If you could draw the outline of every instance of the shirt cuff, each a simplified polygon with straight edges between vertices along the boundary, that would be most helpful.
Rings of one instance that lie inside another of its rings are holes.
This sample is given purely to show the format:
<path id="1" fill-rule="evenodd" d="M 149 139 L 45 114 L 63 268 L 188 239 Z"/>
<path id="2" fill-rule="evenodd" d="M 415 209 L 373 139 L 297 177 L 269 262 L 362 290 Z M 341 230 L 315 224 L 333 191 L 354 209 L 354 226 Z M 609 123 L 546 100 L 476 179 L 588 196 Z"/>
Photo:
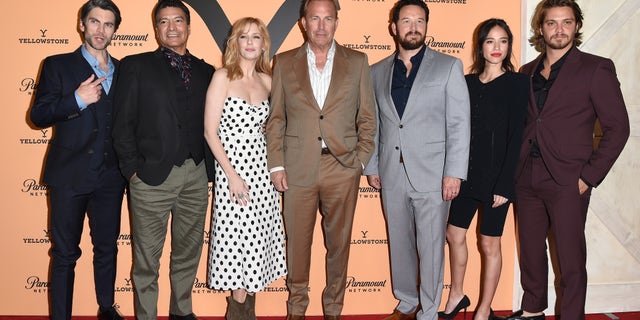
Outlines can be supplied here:
<path id="1" fill-rule="evenodd" d="M 282 166 L 276 166 L 276 167 L 269 169 L 270 174 L 271 173 L 279 171 L 283 171 L 284 169 L 284 167 Z"/>
<path id="2" fill-rule="evenodd" d="M 78 106 L 81 111 L 87 108 L 88 105 L 80 98 L 76 90 L 74 93 L 74 95 Z"/>

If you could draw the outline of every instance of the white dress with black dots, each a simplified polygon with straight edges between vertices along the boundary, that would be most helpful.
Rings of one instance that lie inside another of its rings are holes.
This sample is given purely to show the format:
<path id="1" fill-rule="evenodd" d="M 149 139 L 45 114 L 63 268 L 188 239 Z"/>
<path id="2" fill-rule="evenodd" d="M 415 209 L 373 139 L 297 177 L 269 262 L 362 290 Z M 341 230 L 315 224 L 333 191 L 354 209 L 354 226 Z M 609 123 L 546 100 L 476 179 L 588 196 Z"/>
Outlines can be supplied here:
<path id="1" fill-rule="evenodd" d="M 269 105 L 267 99 L 258 106 L 254 106 L 239 98 L 229 97 L 225 101 L 218 132 L 224 149 L 233 167 L 249 186 L 250 203 L 244 207 L 230 201 L 228 180 L 218 162 L 215 163 L 214 203 L 212 215 L 208 276 L 210 287 L 219 290 L 228 290 L 245 289 L 250 292 L 261 291 L 272 282 L 286 274 L 286 264 L 282 221 L 278 194 L 271 182 L 267 166 L 266 149 L 266 140 L 261 127 L 269 115 Z"/>

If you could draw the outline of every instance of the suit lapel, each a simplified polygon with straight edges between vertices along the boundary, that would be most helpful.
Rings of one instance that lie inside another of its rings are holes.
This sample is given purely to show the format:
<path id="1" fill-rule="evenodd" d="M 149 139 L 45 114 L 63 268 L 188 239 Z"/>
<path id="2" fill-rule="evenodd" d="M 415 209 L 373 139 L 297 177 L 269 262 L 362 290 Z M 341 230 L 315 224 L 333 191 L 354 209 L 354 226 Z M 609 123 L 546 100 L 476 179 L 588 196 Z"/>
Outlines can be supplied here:
<path id="1" fill-rule="evenodd" d="M 417 96 L 421 94 L 419 89 L 421 84 L 427 81 L 431 73 L 428 69 L 431 69 L 433 60 L 434 59 L 433 55 L 434 55 L 433 51 L 427 47 L 425 50 L 423 58 L 421 62 L 408 97 L 403 116 L 409 117 L 413 109 L 422 104 L 416 102 Z"/>
<path id="2" fill-rule="evenodd" d="M 531 111 L 534 115 L 538 115 L 539 111 L 538 112 L 537 102 L 535 98 L 534 91 L 532 83 L 532 80 L 537 69 L 540 63 L 542 63 L 542 56 L 544 55 L 540 55 L 530 64 L 531 68 L 530 70 L 524 70 L 525 72 L 529 77 L 530 85 L 529 101 L 529 105 L 530 113 Z"/>
<path id="3" fill-rule="evenodd" d="M 549 94 L 542 109 L 541 113 L 543 113 L 554 106 L 559 105 L 554 102 L 559 99 L 564 100 L 563 94 L 566 92 L 565 88 L 571 84 L 572 79 L 576 79 L 575 77 L 569 76 L 575 73 L 575 71 L 579 69 L 580 59 L 580 51 L 576 48 L 572 48 L 561 68 L 556 79 L 553 84 L 549 92 Z"/>
<path id="4" fill-rule="evenodd" d="M 396 120 L 400 120 L 395 104 L 392 98 L 391 91 L 395 59 L 395 54 L 389 57 L 382 63 L 383 69 L 381 73 L 382 77 L 382 81 L 385 81 L 385 85 L 383 87 L 384 93 L 383 91 L 382 97 L 377 96 L 378 99 L 382 98 L 384 102 L 378 106 L 386 106 L 383 110 L 391 114 Z"/>
<path id="5" fill-rule="evenodd" d="M 336 43 L 336 51 L 334 55 L 332 71 L 330 83 L 324 105 L 322 108 L 326 111 L 335 106 L 335 104 L 333 101 L 337 96 L 338 91 L 344 81 L 347 81 L 348 75 L 346 74 L 348 71 L 348 62 L 343 47 Z"/>
<path id="6" fill-rule="evenodd" d="M 300 85 L 302 93 L 308 101 L 310 105 L 315 106 L 316 110 L 321 110 L 314 96 L 310 81 L 309 68 L 307 61 L 306 44 L 301 46 L 295 56 L 295 60 L 290 67 L 292 68 L 291 73 L 295 75 L 297 83 Z"/>

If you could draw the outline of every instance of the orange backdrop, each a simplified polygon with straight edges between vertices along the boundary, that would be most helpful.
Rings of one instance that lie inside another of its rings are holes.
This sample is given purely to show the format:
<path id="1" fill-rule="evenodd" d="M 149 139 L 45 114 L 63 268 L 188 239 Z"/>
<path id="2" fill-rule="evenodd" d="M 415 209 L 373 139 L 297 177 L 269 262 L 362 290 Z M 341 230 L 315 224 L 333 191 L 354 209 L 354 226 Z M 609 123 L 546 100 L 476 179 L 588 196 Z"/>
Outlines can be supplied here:
<path id="1" fill-rule="evenodd" d="M 5 15 L 2 23 L 8 45 L 0 52 L 3 74 L 0 88 L 5 106 L 1 121 L 0 147 L 9 153 L 2 158 L 0 191 L 5 217 L 0 225 L 0 257 L 5 258 L 0 275 L 0 315 L 47 315 L 48 270 L 50 242 L 47 221 L 47 188 L 39 182 L 43 159 L 52 129 L 35 129 L 28 124 L 27 117 L 37 80 L 40 63 L 45 56 L 74 50 L 82 43 L 77 30 L 77 12 L 84 0 L 51 1 L 47 0 L 28 0 L 4 3 Z M 396 303 L 391 291 L 386 234 L 378 192 L 370 188 L 363 177 L 354 226 L 344 314 L 383 314 L 392 311 Z M 493 17 L 501 17 L 509 23 L 514 33 L 514 58 L 520 58 L 520 1 L 506 0 L 427 0 L 431 11 L 428 32 L 429 44 L 432 48 L 461 58 L 467 67 L 470 60 L 472 31 L 480 21 Z M 340 43 L 367 53 L 372 64 L 392 53 L 395 48 L 388 30 L 388 16 L 394 0 L 341 0 L 340 21 L 336 36 Z M 157 48 L 150 12 L 156 0 L 116 1 L 124 19 L 109 51 L 116 58 Z M 124 315 L 133 315 L 133 297 L 130 272 L 131 260 L 131 239 L 125 202 L 119 248 L 116 301 Z M 86 226 L 82 246 L 84 253 L 77 264 L 74 303 L 74 315 L 94 315 L 97 309 L 92 281 L 91 248 Z M 206 285 L 206 251 L 193 289 L 195 313 L 202 316 L 219 316 L 224 314 L 226 293 L 208 289 Z M 284 0 L 217 0 L 231 23 L 242 16 L 257 16 L 268 24 Z M 503 239 L 504 268 L 493 309 L 511 309 L 514 249 L 513 218 L 509 215 Z M 200 15 L 192 9 L 191 35 L 188 47 L 192 53 L 219 67 L 221 52 Z M 324 285 L 324 250 L 320 231 L 316 228 L 310 288 L 311 298 L 308 315 L 321 315 L 320 295 Z M 258 315 L 285 315 L 286 286 L 283 279 L 279 279 L 257 298 Z M 469 235 L 470 258 L 465 291 L 476 305 L 480 275 L 474 224 Z M 161 266 L 159 315 L 167 315 L 168 307 L 167 249 Z M 299 46 L 303 41 L 300 29 L 295 25 L 286 37 L 279 51 Z M 204 239 L 206 249 L 208 245 L 208 227 Z M 445 297 L 449 288 L 445 285 Z M 449 283 L 447 272 L 445 284 Z"/>

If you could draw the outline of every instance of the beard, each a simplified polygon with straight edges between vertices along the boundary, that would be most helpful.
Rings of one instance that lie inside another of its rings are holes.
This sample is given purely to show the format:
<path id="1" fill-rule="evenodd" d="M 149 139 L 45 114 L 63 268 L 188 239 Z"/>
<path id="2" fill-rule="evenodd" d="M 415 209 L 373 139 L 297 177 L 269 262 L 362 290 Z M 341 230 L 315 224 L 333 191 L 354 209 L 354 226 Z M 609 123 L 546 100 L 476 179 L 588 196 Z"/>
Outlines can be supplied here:
<path id="1" fill-rule="evenodd" d="M 397 38 L 399 44 L 403 49 L 408 50 L 414 50 L 419 48 L 423 45 L 424 45 L 426 38 L 426 36 L 418 32 L 409 32 L 411 33 L 407 33 L 404 37 L 402 37 L 398 35 Z M 415 35 L 419 37 L 416 39 L 411 39 L 407 38 L 411 35 Z"/>
<path id="2" fill-rule="evenodd" d="M 572 45 L 574 41 L 573 37 L 567 36 L 569 35 L 564 35 L 564 37 L 559 38 L 555 37 L 555 36 L 548 39 L 545 39 L 545 42 L 546 46 L 552 49 L 557 50 L 561 50 L 567 48 L 567 47 Z"/>

